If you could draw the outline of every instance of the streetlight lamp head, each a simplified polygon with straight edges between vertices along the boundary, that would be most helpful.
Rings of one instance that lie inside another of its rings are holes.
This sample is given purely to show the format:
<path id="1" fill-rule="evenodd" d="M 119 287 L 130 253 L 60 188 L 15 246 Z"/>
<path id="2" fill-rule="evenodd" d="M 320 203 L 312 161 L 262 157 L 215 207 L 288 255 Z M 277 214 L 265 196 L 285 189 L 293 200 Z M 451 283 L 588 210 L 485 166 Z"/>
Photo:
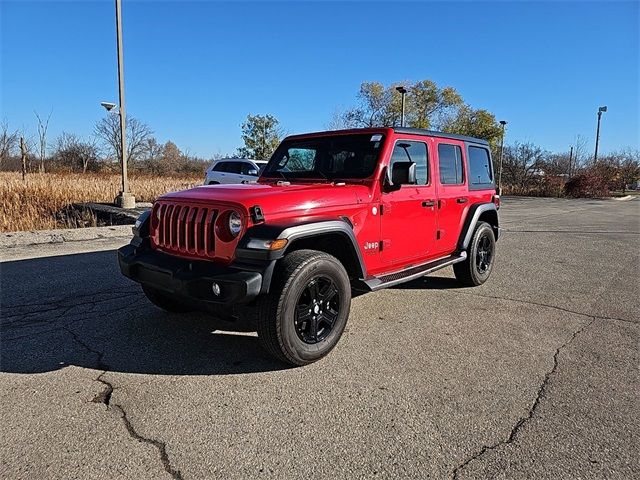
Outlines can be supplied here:
<path id="1" fill-rule="evenodd" d="M 108 112 L 112 110 L 112 109 L 116 107 L 116 105 L 115 103 L 107 102 L 101 102 L 101 106 L 103 106 L 107 111 Z"/>
<path id="2" fill-rule="evenodd" d="M 601 106 L 598 111 L 601 112 L 607 112 L 607 106 Z"/>
<path id="3" fill-rule="evenodd" d="M 501 120 L 500 119 L 499 123 L 504 126 L 505 125 L 507 124 L 507 121 Z"/>
<path id="4" fill-rule="evenodd" d="M 399 86 L 395 89 L 401 94 L 405 94 L 407 91 L 404 86 Z"/>

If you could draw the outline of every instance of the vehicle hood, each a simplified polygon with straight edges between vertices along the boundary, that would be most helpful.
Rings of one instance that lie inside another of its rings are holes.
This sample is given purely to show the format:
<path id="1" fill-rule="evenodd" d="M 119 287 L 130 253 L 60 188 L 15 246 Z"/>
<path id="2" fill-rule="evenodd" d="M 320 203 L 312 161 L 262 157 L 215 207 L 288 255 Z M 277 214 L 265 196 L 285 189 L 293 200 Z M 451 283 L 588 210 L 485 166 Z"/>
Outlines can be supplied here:
<path id="1" fill-rule="evenodd" d="M 181 201 L 199 203 L 220 203 L 232 205 L 241 205 L 248 210 L 251 206 L 260 205 L 265 216 L 278 217 L 285 213 L 295 212 L 299 215 L 303 215 L 317 209 L 358 204 L 367 201 L 370 195 L 369 187 L 365 185 L 344 184 L 340 185 L 323 183 L 282 185 L 278 184 L 256 184 L 211 185 L 201 186 L 187 190 L 166 194 L 158 200 Z"/>

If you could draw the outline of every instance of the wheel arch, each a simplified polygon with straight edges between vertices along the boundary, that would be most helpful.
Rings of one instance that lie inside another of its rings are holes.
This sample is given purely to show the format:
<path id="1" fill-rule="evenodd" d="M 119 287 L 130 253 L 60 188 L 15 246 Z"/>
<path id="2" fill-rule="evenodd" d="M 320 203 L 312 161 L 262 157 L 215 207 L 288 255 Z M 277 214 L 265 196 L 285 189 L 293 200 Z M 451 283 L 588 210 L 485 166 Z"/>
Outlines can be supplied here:
<path id="1" fill-rule="evenodd" d="M 470 208 L 464 223 L 460 236 L 458 244 L 458 249 L 462 251 L 467 249 L 473 236 L 476 226 L 480 222 L 487 222 L 493 229 L 496 241 L 498 238 L 500 233 L 498 212 L 495 204 L 491 203 L 483 203 L 474 205 Z"/>
<path id="2" fill-rule="evenodd" d="M 335 257 L 342 263 L 350 278 L 355 281 L 362 280 L 366 277 L 366 267 L 351 224 L 344 220 L 322 220 L 295 224 L 279 225 L 259 224 L 247 230 L 236 251 L 237 257 L 242 258 L 262 258 L 271 262 L 271 270 L 275 267 L 276 263 L 287 254 L 296 250 L 309 249 L 325 252 Z M 256 250 L 249 248 L 249 242 L 253 239 L 260 239 L 267 240 L 284 239 L 288 240 L 286 247 L 278 251 Z"/>

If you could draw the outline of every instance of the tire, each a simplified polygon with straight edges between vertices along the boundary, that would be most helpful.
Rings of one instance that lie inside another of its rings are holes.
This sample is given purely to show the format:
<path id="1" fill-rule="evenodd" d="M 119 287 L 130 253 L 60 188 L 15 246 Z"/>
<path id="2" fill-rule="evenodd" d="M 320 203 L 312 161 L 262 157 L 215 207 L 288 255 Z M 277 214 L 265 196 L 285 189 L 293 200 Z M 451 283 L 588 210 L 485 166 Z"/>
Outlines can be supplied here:
<path id="1" fill-rule="evenodd" d="M 191 311 L 193 310 L 186 305 L 172 298 L 165 293 L 148 286 L 142 285 L 143 292 L 152 303 L 163 310 L 174 313 L 183 313 Z"/>
<path id="2" fill-rule="evenodd" d="M 490 276 L 495 260 L 496 245 L 494 231 L 490 224 L 483 222 L 479 222 L 474 233 L 467 251 L 467 260 L 453 265 L 454 273 L 458 281 L 465 286 L 479 286 L 486 282 Z"/>
<path id="3" fill-rule="evenodd" d="M 258 299 L 257 328 L 260 343 L 271 355 L 284 362 L 296 366 L 303 366 L 314 362 L 324 357 L 335 347 L 345 328 L 351 304 L 351 287 L 348 275 L 342 264 L 334 257 L 326 253 L 312 250 L 298 250 L 286 255 L 278 264 L 274 277 L 270 293 Z"/>

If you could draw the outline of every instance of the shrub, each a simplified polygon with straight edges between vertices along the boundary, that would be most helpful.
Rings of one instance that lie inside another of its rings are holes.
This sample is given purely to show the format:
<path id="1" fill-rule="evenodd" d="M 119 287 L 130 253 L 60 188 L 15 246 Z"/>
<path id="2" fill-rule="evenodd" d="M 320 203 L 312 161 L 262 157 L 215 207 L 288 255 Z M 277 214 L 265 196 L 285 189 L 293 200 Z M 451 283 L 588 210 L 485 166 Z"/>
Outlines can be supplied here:
<path id="1" fill-rule="evenodd" d="M 600 175 L 593 169 L 589 169 L 574 177 L 566 183 L 564 188 L 566 196 L 577 198 L 582 198 L 603 197 L 608 196 L 609 192 L 608 183 L 607 179 Z"/>

